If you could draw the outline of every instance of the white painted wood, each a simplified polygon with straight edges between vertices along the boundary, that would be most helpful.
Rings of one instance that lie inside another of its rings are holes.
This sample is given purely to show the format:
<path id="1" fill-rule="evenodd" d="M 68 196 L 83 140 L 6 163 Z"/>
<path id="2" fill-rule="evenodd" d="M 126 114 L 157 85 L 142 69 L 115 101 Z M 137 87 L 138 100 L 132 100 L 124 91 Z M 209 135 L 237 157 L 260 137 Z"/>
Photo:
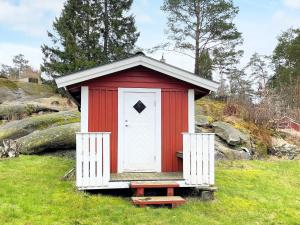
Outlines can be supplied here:
<path id="1" fill-rule="evenodd" d="M 161 89 L 137 88 L 119 88 L 118 91 L 118 164 L 118 172 L 161 172 Z M 139 99 L 146 105 L 146 109 L 140 114 L 132 107 Z"/>
<path id="2" fill-rule="evenodd" d="M 209 150 L 208 135 L 202 135 L 203 145 L 202 151 L 203 153 L 203 182 L 204 184 L 208 184 L 208 175 L 209 177 L 208 172 L 209 172 L 208 168 L 208 164 L 209 156 L 208 158 Z"/>
<path id="3" fill-rule="evenodd" d="M 110 182 L 106 185 L 102 186 L 98 186 L 88 187 L 90 186 L 84 187 L 78 187 L 79 190 L 85 190 L 110 189 L 126 189 L 130 188 L 130 181 L 117 181 L 119 182 L 113 181 L 115 182 Z M 208 185 L 202 184 L 188 184 L 183 180 L 184 181 L 173 180 L 175 181 L 169 180 L 170 182 L 174 182 L 179 184 L 180 187 L 189 187 L 189 188 L 194 187 L 206 189 L 212 188 Z"/>
<path id="4" fill-rule="evenodd" d="M 89 91 L 87 86 L 82 86 L 81 89 L 81 132 L 88 132 L 88 109 L 89 103 L 88 105 L 89 99 L 88 100 Z"/>
<path id="5" fill-rule="evenodd" d="M 197 155 L 196 150 L 197 152 L 196 139 L 196 134 L 191 134 L 191 138 L 190 141 L 191 145 L 190 149 L 191 153 L 190 161 L 191 165 L 190 164 L 191 172 L 191 184 L 196 184 L 197 182 Z"/>
<path id="6" fill-rule="evenodd" d="M 184 133 L 183 136 L 183 176 L 186 184 L 189 185 L 203 186 L 204 185 L 214 185 L 214 134 L 202 133 Z"/>
<path id="7" fill-rule="evenodd" d="M 93 186 L 97 185 L 97 180 L 95 168 L 96 156 L 96 134 L 91 134 L 89 135 L 90 137 L 90 182 L 89 182 L 91 186 Z"/>
<path id="8" fill-rule="evenodd" d="M 189 133 L 194 133 L 195 131 L 195 94 L 194 89 L 189 89 L 188 92 L 188 127 Z"/>
<path id="9" fill-rule="evenodd" d="M 214 135 L 209 135 L 209 185 L 214 185 L 215 181 L 215 164 L 214 159 L 215 161 L 214 152 Z"/>
<path id="10" fill-rule="evenodd" d="M 110 133 L 104 132 L 92 132 L 90 133 L 86 132 L 84 133 L 76 133 L 76 184 L 78 188 L 96 187 L 100 187 L 107 186 L 109 182 L 110 178 Z"/>
<path id="11" fill-rule="evenodd" d="M 109 134 L 103 134 L 103 140 L 102 138 L 103 148 L 103 184 L 106 185 L 109 183 L 110 177 L 110 143 Z"/>
<path id="12" fill-rule="evenodd" d="M 76 135 L 76 185 L 77 187 L 81 185 L 82 183 L 82 179 L 83 175 L 82 172 L 82 168 L 83 156 L 82 135 Z"/>
<path id="13" fill-rule="evenodd" d="M 202 142 L 202 135 L 197 135 L 196 137 L 197 141 L 197 145 L 196 149 L 197 155 L 197 184 L 203 184 L 203 156 L 202 147 L 203 149 Z"/>
<path id="14" fill-rule="evenodd" d="M 65 87 L 73 84 L 78 83 L 95 78 L 100 77 L 114 73 L 123 70 L 131 68 L 138 66 L 143 66 L 148 68 L 178 79 L 212 91 L 217 91 L 219 85 L 218 83 L 201 77 L 189 72 L 165 63 L 156 60 L 148 57 L 139 55 L 137 56 L 115 62 L 94 68 L 82 71 L 68 75 L 60 77 L 55 80 L 58 87 Z"/>
<path id="15" fill-rule="evenodd" d="M 103 143 L 102 145 L 103 141 L 103 134 L 98 134 L 97 137 L 97 179 L 101 185 L 103 182 Z"/>

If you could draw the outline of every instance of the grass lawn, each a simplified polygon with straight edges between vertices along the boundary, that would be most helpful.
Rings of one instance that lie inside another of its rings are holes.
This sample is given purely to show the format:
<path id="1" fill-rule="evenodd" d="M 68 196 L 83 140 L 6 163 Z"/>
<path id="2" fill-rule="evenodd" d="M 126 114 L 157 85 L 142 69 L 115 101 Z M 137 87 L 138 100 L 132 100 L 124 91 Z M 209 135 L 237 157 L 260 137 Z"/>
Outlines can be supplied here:
<path id="1" fill-rule="evenodd" d="M 72 224 L 77 225 L 88 224 L 173 224 L 231 224 L 300 224 L 300 161 L 278 161 L 218 162 L 216 169 L 216 178 L 219 191 L 216 195 L 216 200 L 211 202 L 202 202 L 196 198 L 188 198 L 188 203 L 175 209 L 163 208 L 138 208 L 132 205 L 128 198 L 89 194 L 76 191 L 72 181 L 60 181 L 61 176 L 74 165 L 74 161 L 67 159 L 45 156 L 21 156 L 20 158 L 0 161 L 0 224 L 20 224 L 24 225 L 47 224 Z"/>

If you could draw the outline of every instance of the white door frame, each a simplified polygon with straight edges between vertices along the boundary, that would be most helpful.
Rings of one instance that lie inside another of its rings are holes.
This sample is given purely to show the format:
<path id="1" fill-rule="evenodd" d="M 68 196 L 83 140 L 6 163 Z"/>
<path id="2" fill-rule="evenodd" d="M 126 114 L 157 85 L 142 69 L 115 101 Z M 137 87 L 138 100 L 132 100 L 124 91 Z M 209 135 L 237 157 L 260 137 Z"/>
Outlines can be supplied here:
<path id="1" fill-rule="evenodd" d="M 125 155 L 124 148 L 124 127 L 122 121 L 124 121 L 124 94 L 125 92 L 148 93 L 155 93 L 156 95 L 156 127 L 155 125 L 156 141 L 155 145 L 156 147 L 156 164 L 154 173 L 155 172 L 161 172 L 161 89 L 141 88 L 118 88 L 118 173 L 120 173 L 124 172 L 123 164 L 124 162 L 124 153 Z"/>

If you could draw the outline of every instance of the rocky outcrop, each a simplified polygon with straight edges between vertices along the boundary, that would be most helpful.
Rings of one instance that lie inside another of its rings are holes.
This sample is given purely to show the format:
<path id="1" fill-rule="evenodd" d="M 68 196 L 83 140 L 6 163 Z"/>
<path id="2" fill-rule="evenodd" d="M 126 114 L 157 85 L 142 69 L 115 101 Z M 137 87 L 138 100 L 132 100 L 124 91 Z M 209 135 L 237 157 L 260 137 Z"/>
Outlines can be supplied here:
<path id="1" fill-rule="evenodd" d="M 251 153 L 244 148 L 233 148 L 229 146 L 225 143 L 220 138 L 216 137 L 215 140 L 215 159 L 218 160 L 249 160 L 253 157 L 251 157 Z"/>
<path id="2" fill-rule="evenodd" d="M 272 148 L 269 149 L 268 152 L 269 155 L 273 155 L 280 158 L 283 158 L 291 160 L 298 158 L 300 158 L 300 147 L 289 143 L 283 139 L 281 138 L 277 138 L 273 137 L 272 140 Z"/>
<path id="3" fill-rule="evenodd" d="M 80 118 L 80 114 L 78 112 L 72 111 L 63 111 L 65 112 L 61 112 L 41 115 L 30 117 L 17 121 L 13 121 L 6 124 L 0 127 L 0 142 L 4 139 L 16 139 L 27 135 L 33 132 L 33 131 L 45 129 L 49 127 L 77 122 L 79 122 Z"/>
<path id="4" fill-rule="evenodd" d="M 228 123 L 224 122 L 217 121 L 217 122 L 212 123 L 212 126 L 216 135 L 228 143 L 229 145 L 234 146 L 242 144 L 246 144 L 250 143 L 250 139 L 249 135 L 247 135 L 241 132 Z"/>
<path id="5" fill-rule="evenodd" d="M 43 106 L 35 104 L 0 104 L 0 120 L 5 120 L 20 119 L 31 115 L 36 113 L 45 112 L 58 112 L 58 110 L 56 109 Z"/>
<path id="6" fill-rule="evenodd" d="M 49 128 L 44 130 L 36 131 L 28 135 L 18 139 L 17 140 L 18 145 L 22 154 L 35 154 L 40 153 L 45 151 L 49 152 L 57 150 L 66 149 L 75 149 L 76 144 L 75 133 L 80 130 L 80 123 L 71 123 L 73 124 L 68 124 L 60 126 Z"/>
<path id="7" fill-rule="evenodd" d="M 210 117 L 202 115 L 197 115 L 195 118 L 196 126 L 199 127 L 205 127 L 210 125 Z"/>

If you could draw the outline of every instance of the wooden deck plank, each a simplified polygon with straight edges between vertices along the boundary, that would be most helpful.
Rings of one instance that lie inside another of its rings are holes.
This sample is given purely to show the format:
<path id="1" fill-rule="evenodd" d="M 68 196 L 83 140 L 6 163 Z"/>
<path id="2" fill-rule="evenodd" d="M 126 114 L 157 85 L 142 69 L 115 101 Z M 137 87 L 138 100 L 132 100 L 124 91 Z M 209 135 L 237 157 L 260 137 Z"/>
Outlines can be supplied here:
<path id="1" fill-rule="evenodd" d="M 175 187 L 179 187 L 179 184 L 175 182 L 169 181 L 134 181 L 136 182 L 131 182 L 131 188 L 137 188 L 141 187 L 146 188 L 162 188 Z"/>
<path id="2" fill-rule="evenodd" d="M 186 200 L 179 196 L 156 196 L 152 197 L 131 197 L 133 204 L 138 205 L 139 205 L 142 207 L 145 205 L 156 205 L 171 204 L 173 208 L 174 207 L 178 205 L 184 204 L 186 201 Z"/>
<path id="3" fill-rule="evenodd" d="M 178 180 L 183 180 L 183 176 L 181 172 L 164 172 L 160 173 L 112 173 L 111 176 L 110 180 L 113 181 L 162 181 L 173 180 L 171 181 Z"/>

